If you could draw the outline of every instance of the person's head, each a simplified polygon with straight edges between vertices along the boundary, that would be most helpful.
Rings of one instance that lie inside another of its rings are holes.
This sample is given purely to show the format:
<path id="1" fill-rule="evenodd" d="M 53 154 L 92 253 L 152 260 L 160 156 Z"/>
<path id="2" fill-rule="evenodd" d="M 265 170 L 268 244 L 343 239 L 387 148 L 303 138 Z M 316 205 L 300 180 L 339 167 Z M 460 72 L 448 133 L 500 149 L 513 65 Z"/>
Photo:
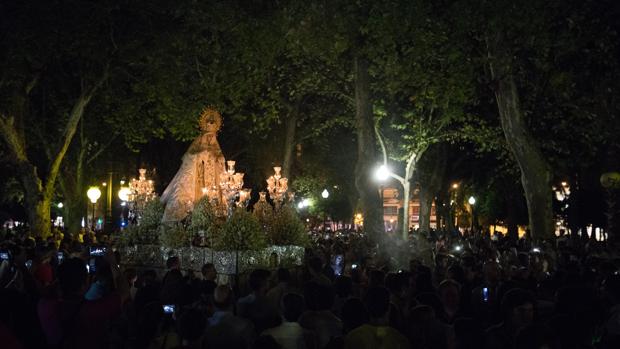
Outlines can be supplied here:
<path id="1" fill-rule="evenodd" d="M 179 257 L 175 256 L 172 256 L 168 258 L 166 262 L 166 267 L 169 269 L 179 269 L 180 267 L 180 262 Z"/>
<path id="2" fill-rule="evenodd" d="M 454 264 L 447 269 L 447 272 L 446 277 L 450 279 L 454 280 L 460 283 L 464 283 L 466 279 L 465 272 L 463 268 L 459 265 L 458 264 Z"/>
<path id="3" fill-rule="evenodd" d="M 304 309 L 304 299 L 301 295 L 294 293 L 287 293 L 282 299 L 282 310 L 284 319 L 289 322 L 296 322 L 301 315 Z"/>
<path id="4" fill-rule="evenodd" d="M 323 267 L 323 263 L 320 257 L 316 256 L 315 256 L 311 258 L 308 263 L 308 266 L 311 272 L 318 273 L 320 273 L 321 272 Z"/>
<path id="5" fill-rule="evenodd" d="M 185 344 L 195 342 L 200 339 L 203 333 L 207 323 L 206 318 L 200 310 L 191 308 L 189 309 L 182 311 L 176 322 L 178 335 Z"/>
<path id="6" fill-rule="evenodd" d="M 456 318 L 454 324 L 454 331 L 456 342 L 456 348 L 460 349 L 463 348 L 476 348 L 483 347 L 485 335 L 481 323 L 473 318 Z"/>
<path id="7" fill-rule="evenodd" d="M 334 289 L 330 286 L 319 284 L 316 290 L 316 302 L 317 310 L 329 310 L 333 307 L 335 298 L 335 294 Z"/>
<path id="8" fill-rule="evenodd" d="M 499 282 L 500 274 L 500 269 L 499 264 L 495 261 L 488 261 L 484 263 L 483 270 L 484 278 L 487 283 L 491 284 L 495 284 Z"/>
<path id="9" fill-rule="evenodd" d="M 157 275 L 155 271 L 155 270 L 150 269 L 145 271 L 139 276 L 138 282 L 139 286 L 151 285 L 156 283 L 157 281 Z"/>
<path id="10" fill-rule="evenodd" d="M 385 282 L 386 286 L 392 295 L 400 297 L 405 297 L 408 291 L 409 277 L 408 272 L 400 272 L 398 273 L 389 273 L 386 277 Z"/>
<path id="11" fill-rule="evenodd" d="M 290 282 L 291 276 L 289 270 L 285 268 L 280 268 L 277 270 L 277 274 L 278 282 L 281 283 L 286 283 Z"/>
<path id="12" fill-rule="evenodd" d="M 84 292 L 86 287 L 87 275 L 86 265 L 80 258 L 69 258 L 60 265 L 58 269 L 58 279 L 64 297 L 70 297 L 81 296 Z"/>
<path id="13" fill-rule="evenodd" d="M 338 276 L 335 281 L 334 284 L 335 292 L 337 296 L 341 298 L 345 298 L 349 296 L 351 294 L 352 288 L 352 281 L 350 277 L 344 276 Z"/>
<path id="14" fill-rule="evenodd" d="M 548 349 L 556 347 L 555 339 L 550 329 L 540 325 L 527 325 L 519 331 L 516 340 L 516 349 Z"/>
<path id="15" fill-rule="evenodd" d="M 611 275 L 607 278 L 605 280 L 603 284 L 603 289 L 606 295 L 613 304 L 617 304 L 620 303 L 620 275 Z"/>
<path id="16" fill-rule="evenodd" d="M 386 319 L 388 314 L 390 303 L 390 294 L 388 290 L 384 287 L 370 287 L 368 290 L 364 300 L 367 309 L 371 320 Z"/>
<path id="17" fill-rule="evenodd" d="M 215 281 L 217 277 L 217 272 L 213 263 L 207 263 L 205 264 L 204 264 L 201 270 L 202 275 L 205 280 Z"/>
<path id="18" fill-rule="evenodd" d="M 385 284 L 385 273 L 380 270 L 374 269 L 370 271 L 369 276 L 369 286 L 373 287 L 376 286 L 384 286 Z"/>
<path id="19" fill-rule="evenodd" d="M 446 279 L 441 282 L 438 289 L 441 302 L 444 308 L 454 310 L 458 308 L 460 303 L 460 285 L 455 281 L 450 279 Z"/>
<path id="20" fill-rule="evenodd" d="M 249 285 L 253 293 L 260 294 L 264 294 L 268 290 L 269 284 L 269 279 L 270 275 L 269 271 L 261 269 L 256 269 L 251 272 L 249 278 Z"/>
<path id="21" fill-rule="evenodd" d="M 344 304 L 342 308 L 342 312 L 341 316 L 343 324 L 343 332 L 347 333 L 356 328 L 368 322 L 369 318 L 368 312 L 361 299 L 357 298 L 349 298 Z"/>
<path id="22" fill-rule="evenodd" d="M 234 301 L 233 296 L 232 289 L 227 285 L 220 285 L 215 288 L 213 297 L 213 301 L 214 305 L 217 310 L 224 311 L 231 310 Z"/>
<path id="23" fill-rule="evenodd" d="M 519 328 L 531 324 L 534 319 L 534 310 L 535 300 L 532 294 L 525 290 L 517 288 L 514 288 L 505 293 L 503 297 L 502 296 L 501 307 L 502 312 L 505 321 L 510 323 L 513 328 Z"/>
<path id="24" fill-rule="evenodd" d="M 125 278 L 129 286 L 134 286 L 135 283 L 137 279 L 138 278 L 136 269 L 134 268 L 127 268 L 124 273 Z"/>
<path id="25" fill-rule="evenodd" d="M 410 326 L 409 329 L 411 333 L 417 336 L 424 336 L 431 328 L 436 322 L 436 318 L 434 309 L 430 306 L 426 305 L 418 305 L 410 309 L 409 314 L 409 320 L 408 322 Z"/>

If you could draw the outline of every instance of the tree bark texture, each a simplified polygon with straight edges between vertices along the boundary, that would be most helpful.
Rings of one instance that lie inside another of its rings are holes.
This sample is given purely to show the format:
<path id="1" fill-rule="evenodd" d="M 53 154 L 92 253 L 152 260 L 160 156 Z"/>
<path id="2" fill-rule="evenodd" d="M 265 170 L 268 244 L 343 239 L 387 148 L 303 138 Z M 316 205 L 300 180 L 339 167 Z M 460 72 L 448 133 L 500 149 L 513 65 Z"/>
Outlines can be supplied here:
<path id="1" fill-rule="evenodd" d="M 357 159 L 355 171 L 355 183 L 359 195 L 364 222 L 364 229 L 373 239 L 377 239 L 384 232 L 383 223 L 382 206 L 377 188 L 377 184 L 373 180 L 372 172 L 373 168 L 376 164 L 376 141 L 375 137 L 372 107 L 372 103 L 370 93 L 370 77 L 368 71 L 368 62 L 363 57 L 357 57 L 354 62 L 355 66 L 355 97 L 356 119 L 357 153 Z"/>
<path id="2" fill-rule="evenodd" d="M 423 161 L 420 165 L 419 171 L 420 175 L 418 176 L 420 185 L 419 196 L 420 201 L 419 222 L 419 231 L 430 232 L 430 225 L 432 209 L 432 205 L 436 194 L 441 188 L 447 164 L 445 148 L 438 145 L 435 152 L 433 150 L 431 161 L 427 161 Z M 438 215 L 439 209 L 436 205 L 436 215 Z M 429 154 L 426 155 L 426 160 L 428 159 Z"/>
<path id="3" fill-rule="evenodd" d="M 551 184 L 551 171 L 543 155 L 529 131 L 521 109 L 517 87 L 511 72 L 505 72 L 505 74 L 497 74 L 494 78 L 498 79 L 495 94 L 498 106 L 501 124 L 508 147 L 518 163 L 521 174 L 521 181 L 524 191 L 528 208 L 528 214 L 530 230 L 533 238 L 538 239 L 553 237 L 553 218 Z"/>

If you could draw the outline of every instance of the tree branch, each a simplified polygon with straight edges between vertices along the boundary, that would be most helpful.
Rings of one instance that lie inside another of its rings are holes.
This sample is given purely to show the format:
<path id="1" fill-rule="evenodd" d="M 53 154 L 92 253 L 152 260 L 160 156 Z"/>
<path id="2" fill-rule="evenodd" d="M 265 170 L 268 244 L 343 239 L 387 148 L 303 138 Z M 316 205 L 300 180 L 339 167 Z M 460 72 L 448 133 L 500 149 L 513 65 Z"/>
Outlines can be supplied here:
<path id="1" fill-rule="evenodd" d="M 70 113 L 69 119 L 66 124 L 62 143 L 51 164 L 45 185 L 45 195 L 52 196 L 54 190 L 55 182 L 59 172 L 62 161 L 77 130 L 77 128 L 82 117 L 85 109 L 98 88 L 107 80 L 108 74 L 108 67 L 106 67 L 103 75 L 95 85 L 88 92 L 84 93 L 84 92 L 79 96 Z"/>
<path id="2" fill-rule="evenodd" d="M 115 133 L 108 141 L 97 150 L 86 162 L 87 166 L 88 165 L 93 161 L 106 149 L 112 144 L 117 137 L 118 137 L 119 133 Z"/>
<path id="3" fill-rule="evenodd" d="M 385 144 L 383 138 L 379 129 L 379 125 L 380 121 L 379 119 L 375 124 L 374 130 L 382 151 L 383 159 L 383 163 L 386 167 L 387 165 L 387 152 Z"/>
<path id="4" fill-rule="evenodd" d="M 28 161 L 26 152 L 23 146 L 23 142 L 19 139 L 17 130 L 15 127 L 15 121 L 14 117 L 10 116 L 0 115 L 0 134 L 5 141 L 14 158 L 20 162 L 24 161 Z"/>

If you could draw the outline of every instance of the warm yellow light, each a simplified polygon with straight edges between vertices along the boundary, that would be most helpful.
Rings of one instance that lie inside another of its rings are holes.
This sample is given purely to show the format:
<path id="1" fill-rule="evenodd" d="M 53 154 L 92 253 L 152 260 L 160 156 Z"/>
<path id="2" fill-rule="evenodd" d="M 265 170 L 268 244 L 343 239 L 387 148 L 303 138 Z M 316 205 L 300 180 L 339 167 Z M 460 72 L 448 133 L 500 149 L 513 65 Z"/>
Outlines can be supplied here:
<path id="1" fill-rule="evenodd" d="M 475 206 L 476 200 L 473 196 L 472 196 L 470 196 L 468 200 L 468 203 L 473 206 L 474 204 Z"/>
<path id="2" fill-rule="evenodd" d="M 99 188 L 95 186 L 96 187 L 90 187 L 87 192 L 87 196 L 91 202 L 93 204 L 97 202 L 97 201 L 101 196 L 101 192 Z"/>
<path id="3" fill-rule="evenodd" d="M 361 213 L 357 213 L 354 217 L 354 224 L 359 225 L 363 225 L 363 215 Z"/>
<path id="4" fill-rule="evenodd" d="M 458 183 L 454 183 L 453 185 L 452 183 L 452 187 L 453 189 L 457 189 L 459 186 L 459 184 Z"/>
<path id="5" fill-rule="evenodd" d="M 565 187 L 569 184 L 567 182 L 563 181 L 562 183 L 561 181 L 561 185 L 564 187 Z"/>
<path id="6" fill-rule="evenodd" d="M 127 187 L 122 187 L 118 192 L 118 196 L 120 200 L 124 201 L 128 201 L 131 193 L 131 190 Z"/>

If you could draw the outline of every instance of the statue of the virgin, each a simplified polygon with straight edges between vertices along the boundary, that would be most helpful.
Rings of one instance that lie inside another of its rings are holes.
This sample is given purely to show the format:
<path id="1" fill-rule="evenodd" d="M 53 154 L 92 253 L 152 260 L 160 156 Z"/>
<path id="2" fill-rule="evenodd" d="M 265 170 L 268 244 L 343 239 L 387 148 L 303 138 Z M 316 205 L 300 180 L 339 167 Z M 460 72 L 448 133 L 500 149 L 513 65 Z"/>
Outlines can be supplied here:
<path id="1" fill-rule="evenodd" d="M 182 159 L 182 164 L 175 176 L 161 196 L 161 201 L 165 206 L 162 222 L 171 222 L 183 220 L 193 209 L 194 205 L 205 195 L 214 198 L 218 198 L 222 195 L 219 188 L 220 174 L 226 171 L 225 160 L 218 142 L 216 136 L 222 124 L 221 114 L 215 109 L 208 107 L 202 112 L 199 122 L 201 133 L 192 143 Z"/>

